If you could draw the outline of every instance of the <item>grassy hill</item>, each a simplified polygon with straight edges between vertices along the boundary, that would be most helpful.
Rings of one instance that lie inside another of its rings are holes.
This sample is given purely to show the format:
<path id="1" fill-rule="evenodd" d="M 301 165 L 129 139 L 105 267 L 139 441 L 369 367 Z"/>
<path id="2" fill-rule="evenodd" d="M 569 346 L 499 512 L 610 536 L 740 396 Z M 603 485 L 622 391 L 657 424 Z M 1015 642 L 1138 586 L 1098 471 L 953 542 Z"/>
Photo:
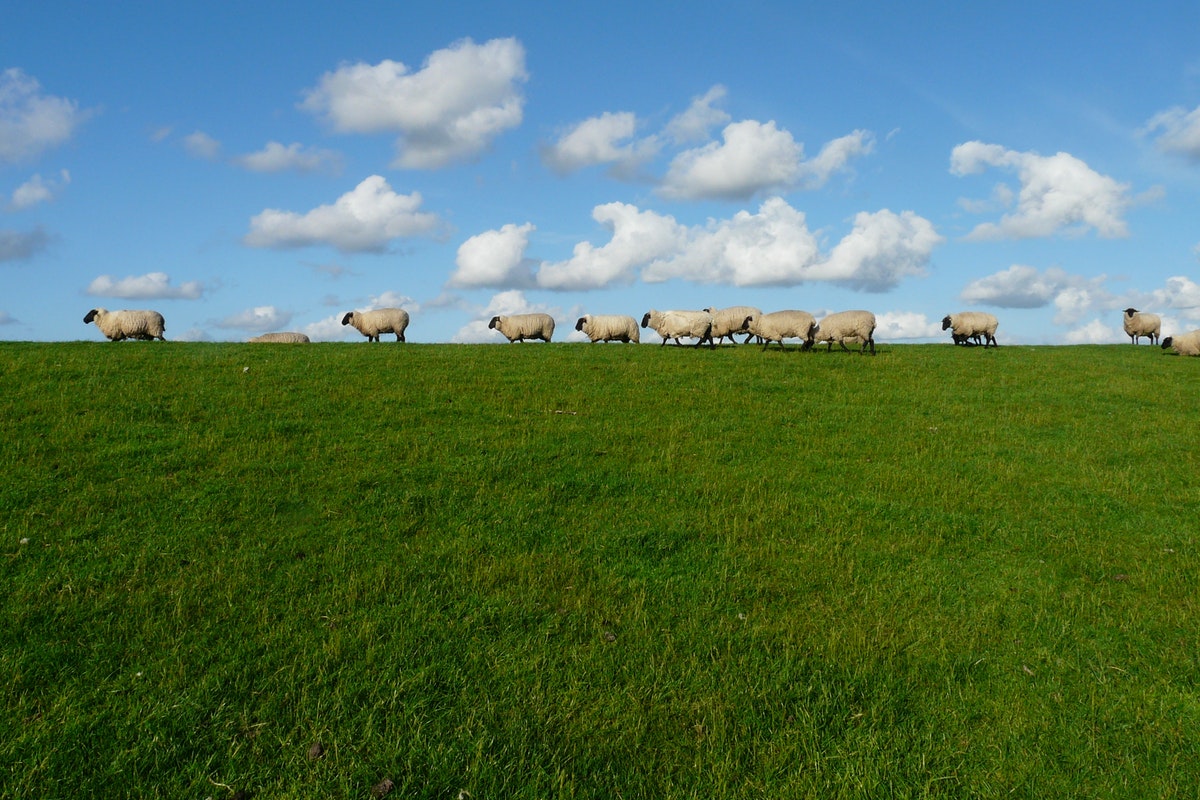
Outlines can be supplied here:
<path id="1" fill-rule="evenodd" d="M 1195 414 L 1200 362 L 1134 346 L 957 348 L 946 345 L 881 346 L 879 355 L 582 344 L 526 345 L 0 343 L 0 797 L 368 797 L 386 778 L 401 798 L 1195 797 L 1200 746 L 1199 454 Z"/>

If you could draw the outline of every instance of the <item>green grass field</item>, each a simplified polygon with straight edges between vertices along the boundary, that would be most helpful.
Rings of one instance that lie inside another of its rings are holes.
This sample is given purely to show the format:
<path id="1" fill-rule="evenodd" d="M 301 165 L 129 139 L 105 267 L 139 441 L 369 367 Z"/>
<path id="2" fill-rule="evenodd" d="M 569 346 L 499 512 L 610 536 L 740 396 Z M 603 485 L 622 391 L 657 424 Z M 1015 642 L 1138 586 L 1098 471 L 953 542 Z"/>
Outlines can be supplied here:
<path id="1" fill-rule="evenodd" d="M 0 347 L 0 698 L 0 796 L 7 798 L 366 798 L 386 778 L 407 798 L 620 798 L 1195 797 L 1200 791 L 1199 430 L 1200 363 L 1145 346 L 955 348 L 949 345 L 882 346 L 876 358 L 847 353 L 581 345 L 2 343 Z"/>

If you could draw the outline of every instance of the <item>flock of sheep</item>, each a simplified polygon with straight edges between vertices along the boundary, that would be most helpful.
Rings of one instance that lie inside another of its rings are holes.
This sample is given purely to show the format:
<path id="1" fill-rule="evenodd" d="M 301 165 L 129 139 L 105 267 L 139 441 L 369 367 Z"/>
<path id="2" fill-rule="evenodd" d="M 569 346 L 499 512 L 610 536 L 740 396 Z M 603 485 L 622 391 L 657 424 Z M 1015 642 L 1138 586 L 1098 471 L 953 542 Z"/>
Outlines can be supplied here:
<path id="1" fill-rule="evenodd" d="M 872 312 L 859 310 L 831 313 L 818 322 L 812 314 L 797 309 L 765 313 L 751 306 L 735 306 L 721 309 L 649 311 L 642 318 L 640 327 L 654 329 L 665 345 L 669 339 L 680 345 L 683 339 L 695 339 L 696 347 L 706 343 L 713 347 L 736 334 L 746 334 L 745 343 L 754 338 L 766 347 L 777 341 L 782 349 L 785 339 L 799 339 L 804 350 L 826 341 L 829 351 L 836 341 L 845 351 L 847 342 L 861 345 L 859 353 L 875 352 L 874 332 L 877 320 Z M 130 339 L 165 341 L 165 320 L 160 312 L 148 310 L 111 311 L 95 307 L 84 318 L 85 325 L 93 322 L 110 341 Z M 990 313 L 970 311 L 947 315 L 942 321 L 942 330 L 950 330 L 954 345 L 998 346 L 995 335 L 999 320 Z M 351 325 L 371 341 L 380 341 L 381 334 L 394 333 L 398 342 L 404 342 L 410 315 L 401 308 L 384 308 L 368 311 L 349 311 L 342 317 L 342 325 Z M 640 343 L 639 327 L 634 317 L 623 315 L 587 315 L 579 318 L 574 328 L 586 334 L 591 341 Z M 529 340 L 551 341 L 555 327 L 554 319 L 546 313 L 494 316 L 487 327 L 500 332 L 511 342 Z M 1136 345 L 1144 335 L 1152 344 L 1159 343 L 1161 320 L 1157 315 L 1128 308 L 1123 311 L 1123 328 Z M 1188 333 L 1162 338 L 1160 345 L 1182 355 L 1200 356 L 1200 328 Z M 301 343 L 310 342 L 308 335 L 297 332 L 273 332 L 254 337 L 249 342 Z"/>

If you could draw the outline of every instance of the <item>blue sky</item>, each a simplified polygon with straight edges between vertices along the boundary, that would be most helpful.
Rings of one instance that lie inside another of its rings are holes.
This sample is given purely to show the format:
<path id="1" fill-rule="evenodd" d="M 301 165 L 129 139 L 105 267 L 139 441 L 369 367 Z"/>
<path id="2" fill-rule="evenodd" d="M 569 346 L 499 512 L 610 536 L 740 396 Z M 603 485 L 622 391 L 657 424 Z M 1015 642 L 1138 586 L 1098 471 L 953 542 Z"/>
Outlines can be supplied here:
<path id="1" fill-rule="evenodd" d="M 363 341 L 339 321 L 346 310 L 398 305 L 410 311 L 409 342 L 504 341 L 485 326 L 493 314 L 546 310 L 558 320 L 558 339 L 577 339 L 573 321 L 583 313 L 642 315 L 646 310 L 754 304 L 765 311 L 869 309 L 879 317 L 878 342 L 941 341 L 940 319 L 954 310 L 981 309 L 999 316 L 1001 344 L 1124 342 L 1120 309 L 1131 306 L 1161 314 L 1164 335 L 1200 327 L 1200 6 L 1195 3 L 928 3 L 603 3 L 181 3 L 69 4 L 50 1 L 8 8 L 0 34 L 0 339 L 20 340 L 102 339 L 82 318 L 93 307 L 161 310 L 172 340 L 242 340 L 269 330 L 297 330 L 323 341 Z"/>

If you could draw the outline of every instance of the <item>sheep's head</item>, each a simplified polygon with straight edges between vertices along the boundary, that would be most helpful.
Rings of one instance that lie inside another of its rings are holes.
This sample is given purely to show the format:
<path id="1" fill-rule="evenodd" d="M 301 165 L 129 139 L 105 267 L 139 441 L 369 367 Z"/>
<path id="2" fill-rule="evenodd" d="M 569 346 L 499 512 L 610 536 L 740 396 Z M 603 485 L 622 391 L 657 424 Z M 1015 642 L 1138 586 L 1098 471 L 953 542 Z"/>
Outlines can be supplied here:
<path id="1" fill-rule="evenodd" d="M 644 315 L 641 321 L 641 328 L 648 328 L 652 312 L 648 311 Z"/>
<path id="2" fill-rule="evenodd" d="M 84 324 L 88 324 L 92 322 L 98 316 L 102 309 L 91 309 L 83 319 Z"/>
<path id="3" fill-rule="evenodd" d="M 1173 337 L 1169 336 L 1162 339 L 1161 344 L 1162 349 L 1168 348 L 1172 345 Z"/>
<path id="4" fill-rule="evenodd" d="M 488 329 L 496 329 L 500 321 L 500 316 L 494 316 L 490 321 L 488 325 Z"/>
<path id="5" fill-rule="evenodd" d="M 942 321 L 942 325 L 941 329 L 946 330 L 951 327 L 952 323 L 950 315 L 946 315 Z"/>
<path id="6" fill-rule="evenodd" d="M 1137 310 L 1131 307 L 1123 310 L 1127 317 L 1132 317 L 1139 312 Z"/>
<path id="7" fill-rule="evenodd" d="M 737 330 L 740 332 L 749 332 L 751 324 L 754 318 L 753 315 L 747 315 Z"/>
<path id="8" fill-rule="evenodd" d="M 346 313 L 343 317 L 341 323 L 343 326 L 351 324 L 355 312 L 351 311 Z"/>
<path id="9" fill-rule="evenodd" d="M 586 321 L 588 317 L 584 316 L 579 318 L 575 326 L 575 331 L 582 331 Z"/>

